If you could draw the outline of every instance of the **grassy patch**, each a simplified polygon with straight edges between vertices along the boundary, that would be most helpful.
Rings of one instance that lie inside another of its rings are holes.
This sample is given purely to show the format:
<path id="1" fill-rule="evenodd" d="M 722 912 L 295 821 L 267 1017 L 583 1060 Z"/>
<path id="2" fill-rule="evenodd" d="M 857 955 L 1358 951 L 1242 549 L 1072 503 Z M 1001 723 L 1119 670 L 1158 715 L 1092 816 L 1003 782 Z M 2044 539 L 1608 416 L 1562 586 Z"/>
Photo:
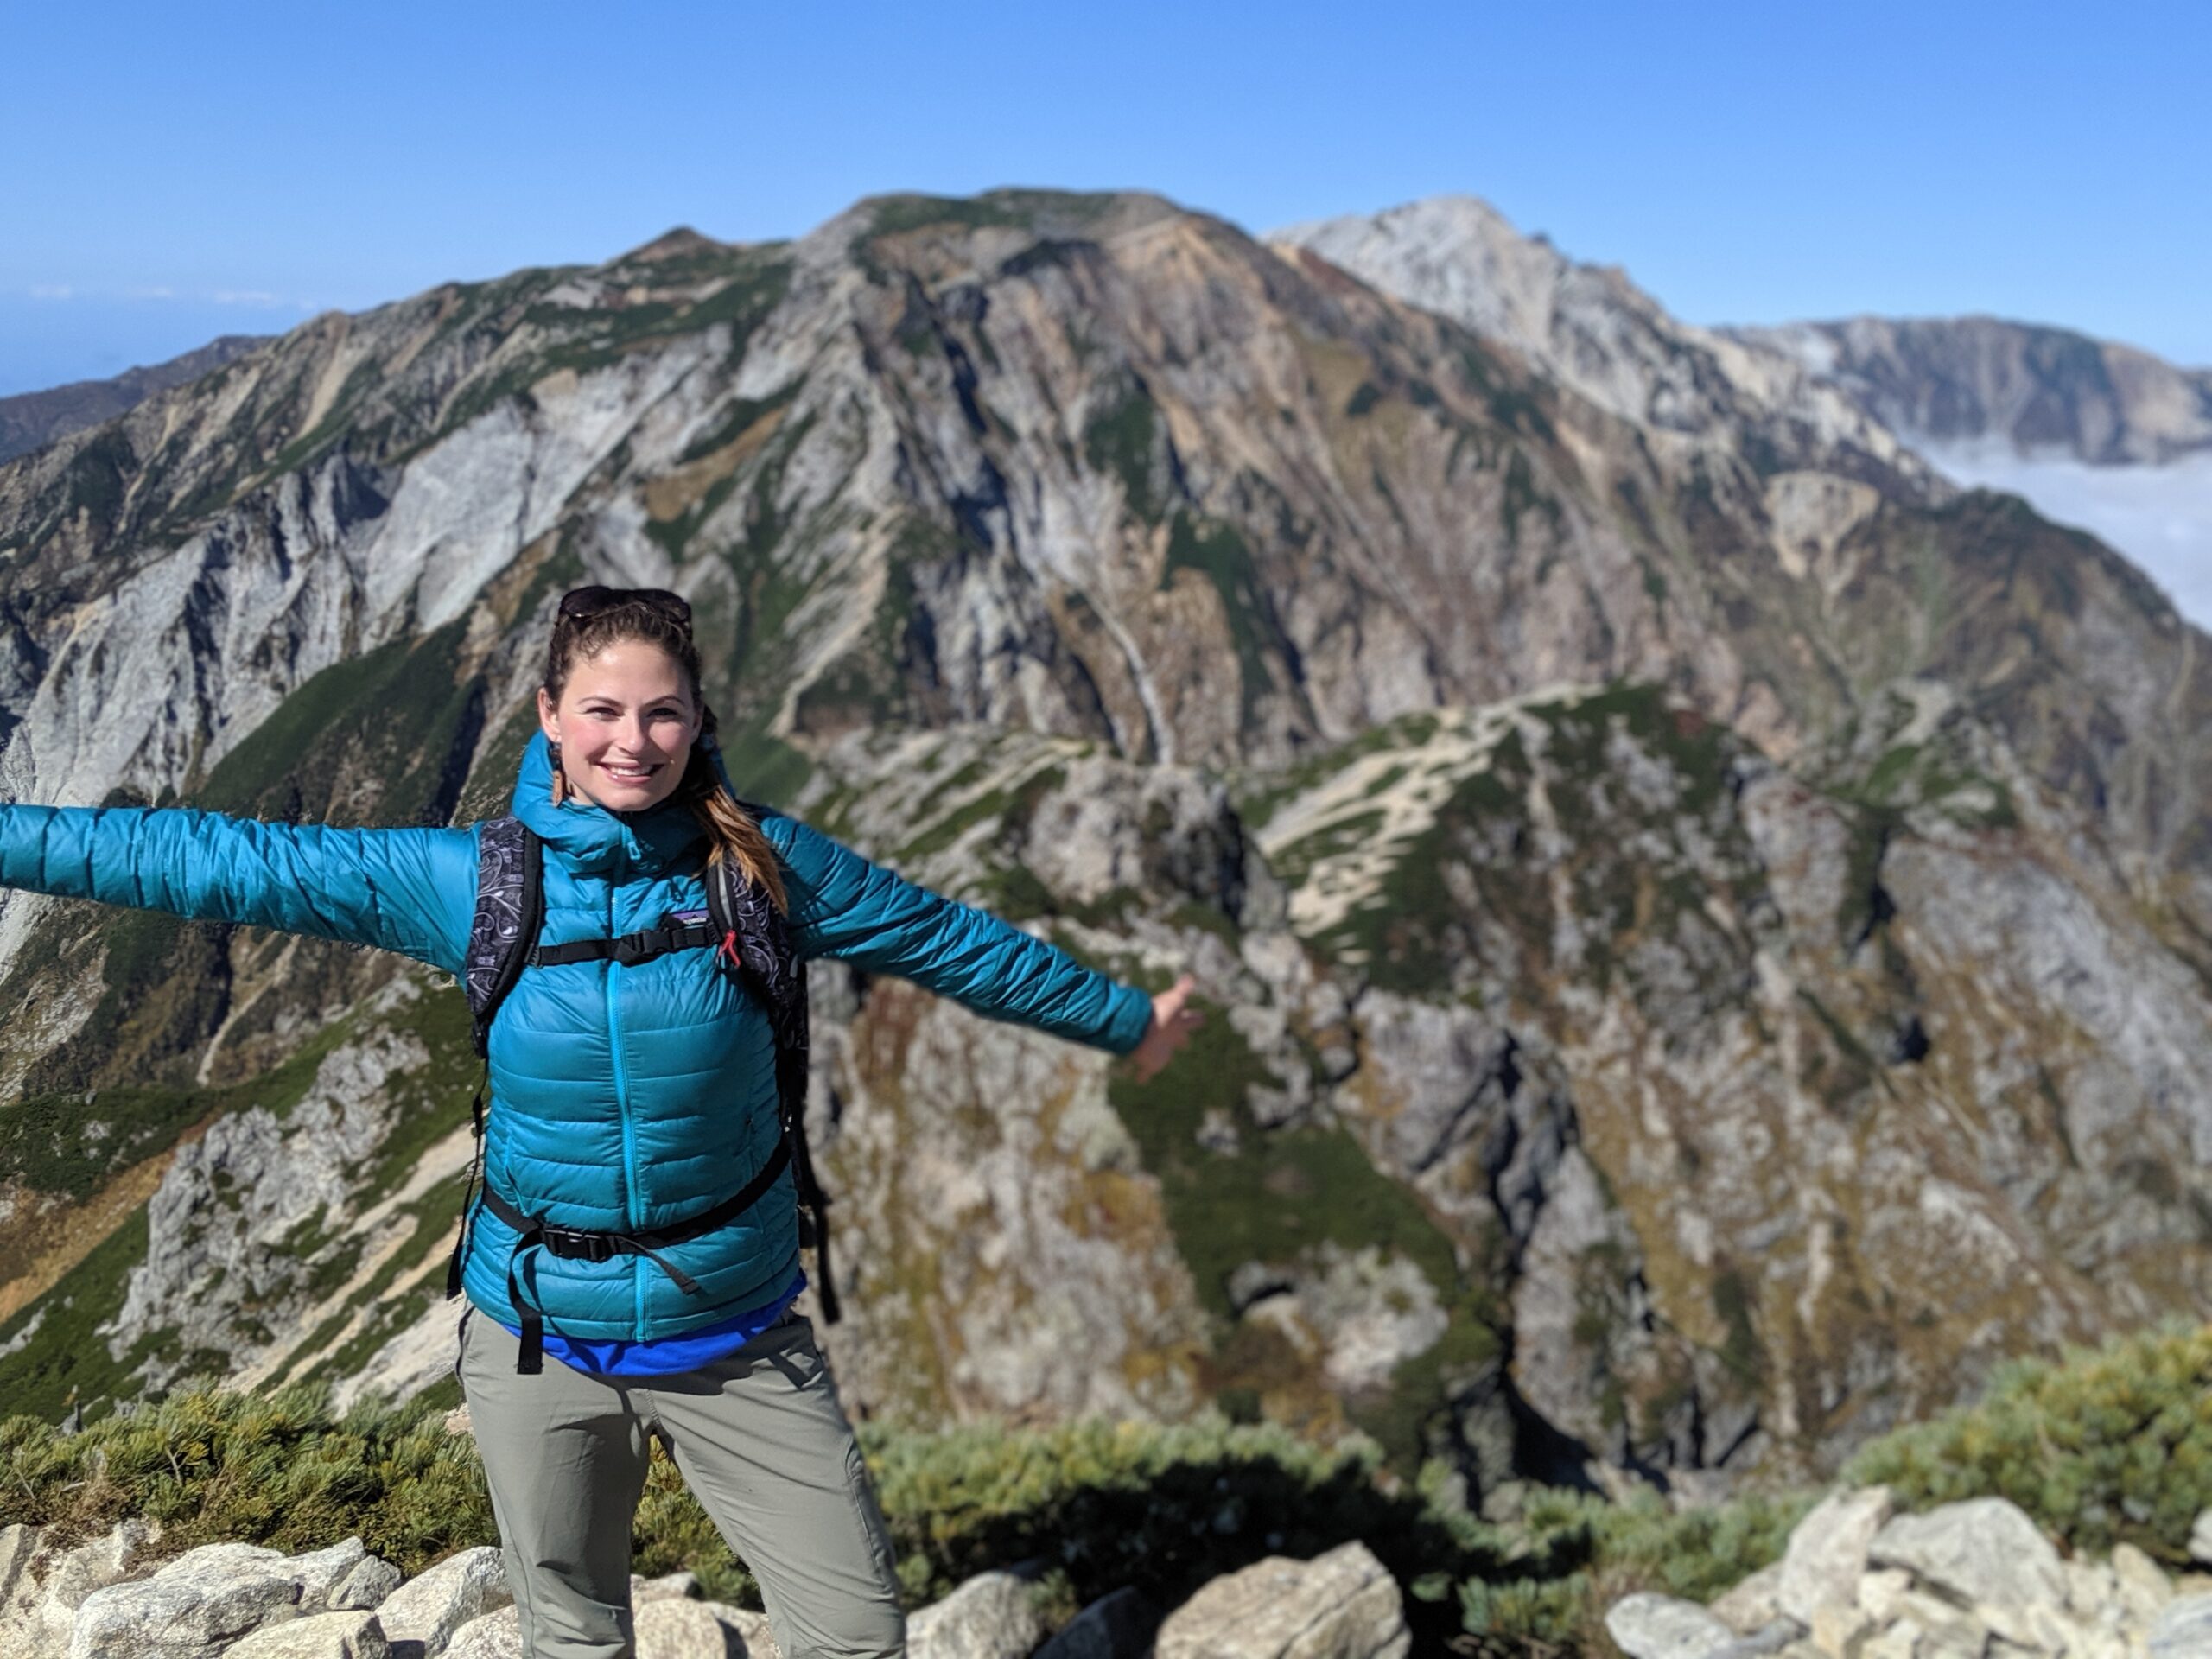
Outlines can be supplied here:
<path id="1" fill-rule="evenodd" d="M 130 1375 L 137 1358 L 115 1359 L 97 1329 L 122 1308 L 129 1273 L 145 1261 L 149 1244 L 148 1213 L 143 1205 L 49 1291 L 0 1327 L 0 1346 L 11 1342 L 36 1322 L 25 1345 L 0 1358 L 0 1394 L 11 1411 L 25 1413 L 42 1422 L 58 1422 L 73 1402 L 84 1404 L 88 1416 L 96 1416 L 118 1396 L 136 1395 Z"/>

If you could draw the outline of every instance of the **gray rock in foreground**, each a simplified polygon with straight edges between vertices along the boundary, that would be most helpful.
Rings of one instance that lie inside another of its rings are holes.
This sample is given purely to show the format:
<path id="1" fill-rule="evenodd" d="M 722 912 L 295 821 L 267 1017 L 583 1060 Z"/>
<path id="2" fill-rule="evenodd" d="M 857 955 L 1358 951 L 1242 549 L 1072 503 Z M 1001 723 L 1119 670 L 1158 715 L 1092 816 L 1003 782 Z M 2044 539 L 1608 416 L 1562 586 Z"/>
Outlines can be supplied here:
<path id="1" fill-rule="evenodd" d="M 2212 1592 L 2180 1597 L 2168 1603 L 2152 1624 L 2146 1648 L 2150 1659 L 2212 1659 Z"/>
<path id="2" fill-rule="evenodd" d="M 1732 1627 L 1699 1604 L 1654 1593 L 1639 1593 L 1624 1598 L 1607 1611 L 1605 1622 L 1608 1632 L 1629 1659 L 1705 1659 L 1738 1640 Z"/>
<path id="3" fill-rule="evenodd" d="M 992 1571 L 966 1580 L 942 1600 L 912 1615 L 908 1625 L 908 1651 L 912 1659 L 1027 1659 L 1042 1640 L 1046 1630 L 1029 1583 L 1014 1574 Z"/>
<path id="4" fill-rule="evenodd" d="M 2067 1600 L 2067 1578 L 2055 1548 L 2025 1513 L 2006 1500 L 1992 1497 L 1946 1505 L 1928 1514 L 1897 1516 L 1881 1528 L 1867 1555 L 1873 1567 L 1905 1568 L 1938 1591 L 1967 1605 L 2007 1607 L 2062 1606 Z"/>
<path id="5" fill-rule="evenodd" d="M 1156 1659 L 1404 1659 L 1411 1643 L 1396 1583 L 1369 1549 L 1355 1541 L 1307 1562 L 1273 1557 L 1206 1585 L 1162 1624 L 1155 1645 Z"/>
<path id="6" fill-rule="evenodd" d="M 376 1615 L 372 1611 L 353 1610 L 314 1615 L 263 1628 L 224 1651 L 223 1659 L 387 1659 L 391 1651 Z"/>
<path id="7" fill-rule="evenodd" d="M 443 1560 L 391 1592 L 377 1611 L 385 1632 L 397 1652 L 412 1659 L 439 1659 L 461 1626 L 510 1602 L 499 1549 L 486 1545 L 465 1549 Z"/>

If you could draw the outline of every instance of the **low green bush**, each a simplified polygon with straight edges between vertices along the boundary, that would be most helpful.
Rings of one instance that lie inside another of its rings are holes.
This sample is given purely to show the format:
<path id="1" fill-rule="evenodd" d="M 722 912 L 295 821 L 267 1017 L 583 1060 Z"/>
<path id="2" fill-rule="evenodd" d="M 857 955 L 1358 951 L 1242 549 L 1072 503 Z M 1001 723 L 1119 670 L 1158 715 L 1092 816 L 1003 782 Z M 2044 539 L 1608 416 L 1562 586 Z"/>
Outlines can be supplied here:
<path id="1" fill-rule="evenodd" d="M 1179 1427 L 1088 1421 L 1041 1429 L 978 1425 L 931 1434 L 865 1423 L 859 1433 L 896 1544 L 909 1603 L 923 1605 L 988 1567 L 1027 1567 L 1061 1612 L 1126 1584 L 1172 1607 L 1210 1579 L 1271 1554 L 1307 1558 L 1353 1538 L 1365 1541 L 1408 1592 L 1406 1608 L 1420 1650 L 1488 1654 L 1608 1653 L 1603 1611 L 1622 1595 L 1645 1590 L 1706 1600 L 1777 1557 L 1814 1493 L 1750 1497 L 1678 1514 L 1654 1492 L 1618 1503 L 1592 1494 L 1538 1489 L 1510 1526 L 1484 1523 L 1454 1504 L 1440 1465 L 1408 1491 L 1383 1471 L 1380 1447 L 1363 1436 L 1322 1446 L 1274 1426 L 1240 1427 L 1211 1415 Z M 334 1419 L 323 1391 L 302 1385 L 264 1396 L 198 1391 L 105 1419 L 73 1435 L 28 1416 L 0 1421 L 0 1524 L 29 1522 L 87 1536 L 131 1514 L 160 1519 L 165 1552 L 232 1538 L 302 1552 L 353 1535 L 411 1573 L 460 1547 L 497 1540 L 473 1440 L 445 1433 L 439 1407 L 362 1408 Z M 1845 1471 L 1852 1484 L 1887 1483 L 1913 1508 L 1993 1494 L 2012 1499 L 2075 1549 L 2101 1553 L 2125 1540 L 2177 1564 L 2196 1513 L 2212 1504 L 2212 1330 L 2164 1330 L 2001 1372 L 1981 1402 L 1872 1443 Z M 665 1458 L 657 1454 L 634 1529 L 639 1572 L 695 1571 L 711 1595 L 758 1605 L 753 1586 Z"/>
<path id="2" fill-rule="evenodd" d="M 1904 1504 L 1918 1509 L 1986 1495 L 2006 1497 L 2075 1550 L 2102 1554 L 2125 1541 L 2174 1566 L 2188 1560 L 2187 1541 L 2196 1516 L 2212 1503 L 2212 1328 L 2168 1326 L 2069 1353 L 2061 1362 L 2018 1361 L 1999 1370 L 1979 1402 L 1889 1435 L 1864 1449 L 1845 1470 L 1853 1484 L 1888 1484 Z"/>

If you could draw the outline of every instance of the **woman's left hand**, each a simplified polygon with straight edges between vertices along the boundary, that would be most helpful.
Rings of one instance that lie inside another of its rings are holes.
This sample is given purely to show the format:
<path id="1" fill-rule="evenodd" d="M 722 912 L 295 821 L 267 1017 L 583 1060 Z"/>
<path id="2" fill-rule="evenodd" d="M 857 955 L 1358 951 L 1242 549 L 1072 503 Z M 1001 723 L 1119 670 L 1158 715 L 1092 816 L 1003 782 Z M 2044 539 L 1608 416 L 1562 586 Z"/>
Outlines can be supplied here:
<path id="1" fill-rule="evenodd" d="M 1157 1074 L 1205 1019 L 1201 1011 L 1185 1006 L 1196 982 L 1186 972 L 1168 990 L 1153 997 L 1153 1020 L 1140 1044 L 1130 1054 L 1137 1082 L 1147 1082 Z"/>

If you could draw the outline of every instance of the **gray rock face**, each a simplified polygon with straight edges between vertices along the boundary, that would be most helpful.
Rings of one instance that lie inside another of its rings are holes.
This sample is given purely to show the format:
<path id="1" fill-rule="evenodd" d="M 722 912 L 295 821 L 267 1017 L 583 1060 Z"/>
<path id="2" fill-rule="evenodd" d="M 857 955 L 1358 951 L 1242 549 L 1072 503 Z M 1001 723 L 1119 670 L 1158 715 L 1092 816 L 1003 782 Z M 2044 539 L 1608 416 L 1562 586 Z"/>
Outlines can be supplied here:
<path id="1" fill-rule="evenodd" d="M 1212 1581 L 1166 1618 L 1157 1634 L 1156 1659 L 1404 1659 L 1411 1647 L 1397 1586 L 1366 1546 L 1353 1541 L 1305 1563 L 1275 1557 Z"/>
<path id="2" fill-rule="evenodd" d="M 2148 1659 L 2212 1659 L 2212 1594 L 2202 1593 L 2175 1599 L 2158 1616 L 2151 1629 L 2147 1644 Z"/>
<path id="3" fill-rule="evenodd" d="M 1882 1527 L 1867 1552 L 1872 1566 L 1903 1567 L 1936 1588 L 1969 1605 L 1984 1604 L 2003 1607 L 2063 1606 L 2067 1598 L 2067 1579 L 2056 1550 L 2037 1526 L 2018 1507 L 2001 1498 L 1986 1498 L 1945 1506 L 1928 1514 L 1896 1516 Z"/>
<path id="4" fill-rule="evenodd" d="M 1776 1609 L 1809 1628 L 1824 1611 L 1853 1605 L 1872 1546 L 1894 1513 L 1891 1495 L 1885 1487 L 1842 1491 L 1820 1503 L 1793 1530 L 1785 1553 L 1776 1573 L 1772 1594 Z"/>
<path id="5" fill-rule="evenodd" d="M 2212 1567 L 2212 1508 L 2198 1514 L 2193 1524 L 2188 1544 L 2190 1559 L 2200 1566 Z"/>
<path id="6" fill-rule="evenodd" d="M 391 1651 L 375 1613 L 365 1611 L 341 1611 L 306 1617 L 258 1630 L 224 1650 L 225 1659 L 386 1659 Z"/>
<path id="7" fill-rule="evenodd" d="M 386 1637 L 397 1647 L 408 1643 L 420 1643 L 419 1659 L 439 1659 L 457 1630 L 480 1615 L 511 1602 L 499 1550 L 487 1545 L 459 1551 L 392 1591 L 376 1610 Z"/>
<path id="8" fill-rule="evenodd" d="M 142 1571 L 141 1556 L 158 1539 L 158 1529 L 134 1517 L 118 1523 L 105 1536 L 60 1551 L 46 1550 L 36 1528 L 12 1527 L 0 1534 L 0 1659 L 60 1659 L 69 1652 L 73 1629 L 82 1605 L 99 1591 Z"/>
<path id="9" fill-rule="evenodd" d="M 1044 1638 L 1045 1630 L 1030 1583 L 1008 1573 L 987 1573 L 966 1580 L 943 1599 L 909 1616 L 907 1649 L 913 1659 L 1027 1659 Z"/>
<path id="10" fill-rule="evenodd" d="M 334 1611 L 376 1610 L 402 1581 L 404 1576 L 397 1565 L 370 1556 L 356 1563 L 333 1588 L 326 1604 Z"/>
<path id="11" fill-rule="evenodd" d="M 1707 1659 L 1738 1641 L 1736 1633 L 1702 1605 L 1662 1595 L 1639 1592 L 1614 1604 L 1605 1615 L 1607 1631 L 1629 1659 Z"/>
<path id="12" fill-rule="evenodd" d="M 88 1596 L 76 1613 L 70 1645 L 70 1659 L 213 1659 L 238 1639 L 268 1624 L 287 1622 L 299 1614 L 303 1586 L 280 1552 L 251 1545 L 228 1543 L 200 1547 L 165 1565 L 148 1580 L 111 1585 Z"/>

